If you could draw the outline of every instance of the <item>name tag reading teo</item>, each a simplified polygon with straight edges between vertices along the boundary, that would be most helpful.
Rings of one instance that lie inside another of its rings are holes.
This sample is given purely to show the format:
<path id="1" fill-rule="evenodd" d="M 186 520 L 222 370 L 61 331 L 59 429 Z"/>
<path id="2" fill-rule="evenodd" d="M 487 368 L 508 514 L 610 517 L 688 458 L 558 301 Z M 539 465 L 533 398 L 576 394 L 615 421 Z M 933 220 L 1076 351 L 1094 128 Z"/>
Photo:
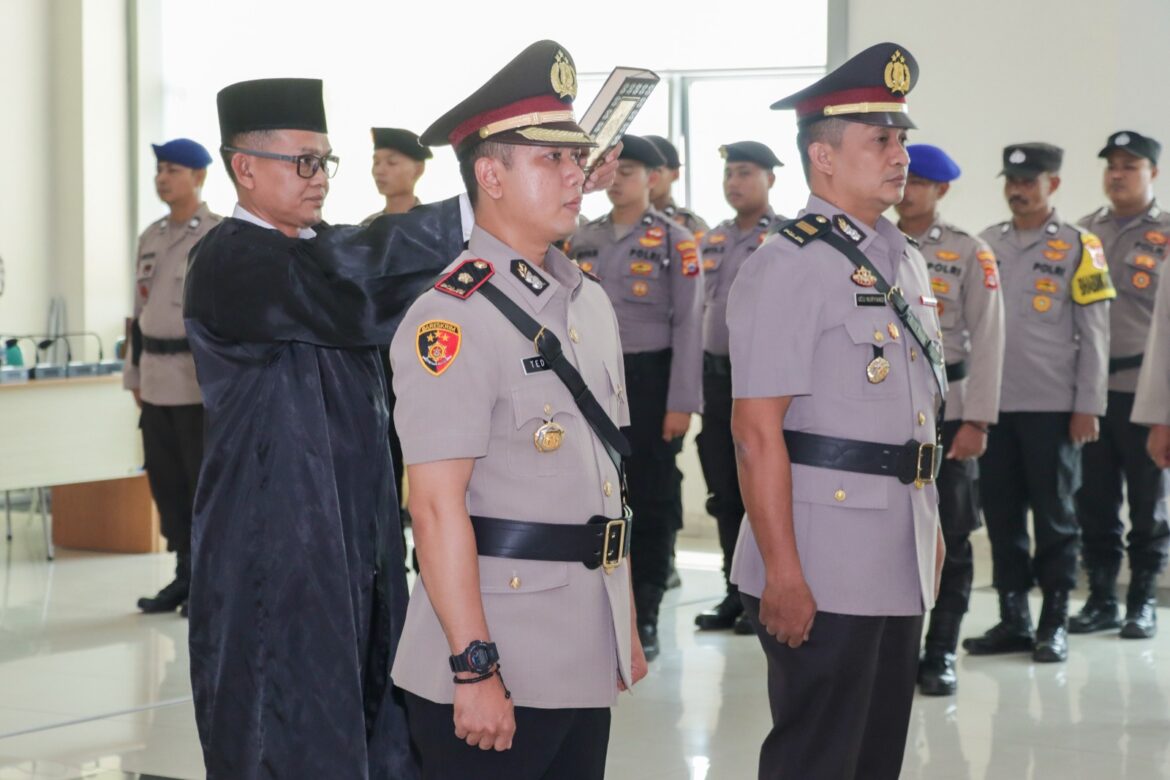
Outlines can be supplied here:
<path id="1" fill-rule="evenodd" d="M 551 370 L 551 367 L 543 356 L 535 356 L 522 359 L 522 364 L 525 375 L 529 375 L 540 372 Z"/>

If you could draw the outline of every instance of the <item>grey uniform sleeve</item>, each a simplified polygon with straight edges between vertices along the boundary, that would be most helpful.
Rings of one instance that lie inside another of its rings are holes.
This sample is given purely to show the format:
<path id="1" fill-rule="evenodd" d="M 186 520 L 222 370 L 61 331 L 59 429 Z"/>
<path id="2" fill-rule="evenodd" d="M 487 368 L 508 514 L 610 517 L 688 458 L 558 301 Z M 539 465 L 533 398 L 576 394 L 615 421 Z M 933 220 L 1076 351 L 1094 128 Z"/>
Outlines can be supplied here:
<path id="1" fill-rule="evenodd" d="M 125 346 L 125 358 L 123 368 L 123 388 L 127 390 L 135 390 L 140 388 L 140 373 L 138 365 L 133 361 L 133 344 L 128 342 Z M 137 321 L 143 309 L 144 301 L 139 289 L 138 280 L 138 268 L 140 264 L 143 250 L 144 233 L 138 240 L 135 256 L 133 277 L 134 283 L 132 294 L 134 302 L 132 320 Z"/>
<path id="2" fill-rule="evenodd" d="M 964 419 L 994 424 L 998 418 L 1004 354 L 1004 309 L 994 255 L 984 241 L 975 238 L 971 251 L 975 254 L 967 262 L 962 286 L 963 310 L 970 337 L 970 353 L 968 359 L 968 372 L 962 410 Z"/>
<path id="3" fill-rule="evenodd" d="M 1093 265 L 1092 252 L 1085 243 L 1086 237 L 1092 234 L 1082 234 L 1082 250 L 1078 268 L 1073 280 L 1073 308 L 1074 328 L 1079 340 L 1075 382 L 1074 412 L 1099 416 L 1104 415 L 1107 403 L 1108 369 L 1110 326 L 1110 299 L 1115 293 L 1088 303 L 1077 302 L 1077 293 L 1081 275 Z M 1098 243 L 1097 250 L 1100 254 L 1100 267 L 1104 272 L 1094 270 L 1089 273 L 1108 279 L 1105 260 Z"/>
<path id="4" fill-rule="evenodd" d="M 1160 280 L 1150 330 L 1147 337 L 1143 362 L 1141 367 L 1131 419 L 1135 423 L 1146 425 L 1170 425 L 1170 282 L 1166 281 L 1168 274 L 1163 273 Z"/>
<path id="5" fill-rule="evenodd" d="M 451 459 L 480 458 L 487 454 L 491 429 L 492 409 L 497 395 L 491 390 L 497 386 L 499 366 L 494 344 L 494 334 L 486 330 L 478 314 L 482 300 L 461 301 L 438 293 L 425 293 L 407 312 L 393 339 L 390 350 L 394 392 L 397 398 L 394 414 L 395 426 L 402 445 L 404 463 L 408 465 Z M 431 360 L 429 369 L 421 352 L 427 344 L 432 344 L 431 335 L 438 339 L 446 335 L 445 353 L 450 359 Z"/>
<path id="6" fill-rule="evenodd" d="M 702 261 L 697 243 L 689 232 L 676 228 L 669 231 L 672 242 L 670 272 L 671 276 L 671 372 L 667 401 L 667 410 L 676 412 L 699 413 L 702 409 L 702 314 L 704 295 L 704 282 L 702 274 Z"/>

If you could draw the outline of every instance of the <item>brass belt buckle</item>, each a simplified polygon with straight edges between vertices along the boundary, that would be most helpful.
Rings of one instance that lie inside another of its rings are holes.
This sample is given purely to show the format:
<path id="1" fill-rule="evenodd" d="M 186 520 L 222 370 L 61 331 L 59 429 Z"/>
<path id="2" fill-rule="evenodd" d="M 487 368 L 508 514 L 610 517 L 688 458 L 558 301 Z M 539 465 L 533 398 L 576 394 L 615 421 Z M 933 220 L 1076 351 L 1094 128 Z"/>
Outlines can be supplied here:
<path id="1" fill-rule="evenodd" d="M 921 443 L 918 448 L 916 467 L 916 474 L 914 482 L 915 487 L 920 489 L 927 484 L 931 484 L 935 483 L 936 464 L 939 454 L 938 452 L 939 448 L 937 444 L 933 443 Z M 928 472 L 924 477 L 923 473 L 923 464 L 924 456 L 928 450 L 929 452 Z"/>
<path id="2" fill-rule="evenodd" d="M 608 576 L 622 564 L 624 557 L 623 553 L 625 546 L 626 524 L 625 518 L 610 520 L 606 523 L 603 537 L 602 558 L 602 567 Z M 611 534 L 616 527 L 618 538 L 616 557 L 612 559 L 609 555 Z"/>

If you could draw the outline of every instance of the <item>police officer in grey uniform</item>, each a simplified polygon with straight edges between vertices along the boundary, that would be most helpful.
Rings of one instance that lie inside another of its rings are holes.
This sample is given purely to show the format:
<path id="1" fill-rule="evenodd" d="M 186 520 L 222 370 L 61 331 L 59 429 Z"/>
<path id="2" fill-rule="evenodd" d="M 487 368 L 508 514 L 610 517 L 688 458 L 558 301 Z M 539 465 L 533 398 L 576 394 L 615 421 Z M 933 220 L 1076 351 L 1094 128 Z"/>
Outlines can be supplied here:
<path id="1" fill-rule="evenodd" d="M 1005 351 L 999 422 L 989 434 L 987 449 L 980 462 L 980 488 L 993 558 L 993 582 L 999 594 L 1000 621 L 983 635 L 964 640 L 963 647 L 972 654 L 1031 652 L 1036 662 L 1059 662 L 1067 659 L 1068 596 L 1075 583 L 1079 533 L 1073 499 L 1081 480 L 1080 446 L 1098 437 L 1098 416 L 1105 412 L 1109 337 L 1109 302 L 1115 296 L 1101 242 L 1095 235 L 1061 219 L 1049 201 L 1059 185 L 1063 150 L 1048 143 L 1011 144 L 1003 150 L 1004 191 L 1014 218 L 986 229 L 981 235 L 997 257 L 1005 311 Z M 1037 630 L 1033 631 L 1027 596 L 1034 583 L 1040 586 L 1044 599 Z M 1031 508 L 1035 538 L 1034 553 L 1026 524 Z"/>
<path id="2" fill-rule="evenodd" d="M 1087 444 L 1082 453 L 1084 474 L 1090 475 L 1077 494 L 1077 512 L 1083 535 L 1083 559 L 1090 586 L 1089 598 L 1080 613 L 1070 620 L 1070 633 L 1084 633 L 1120 627 L 1123 638 L 1150 638 L 1156 633 L 1156 613 L 1152 608 L 1158 575 L 1165 567 L 1170 536 L 1167 493 L 1170 488 L 1170 475 L 1152 461 L 1146 450 L 1149 427 L 1131 422 L 1135 390 L 1158 285 L 1170 243 L 1170 216 L 1154 201 L 1152 180 L 1156 177 L 1160 143 L 1135 131 L 1119 131 L 1110 136 L 1098 156 L 1108 160 L 1104 173 L 1105 192 L 1111 203 L 1077 223 L 1101 238 L 1118 298 L 1111 304 L 1108 406 L 1100 424 L 1100 440 Z M 1115 582 L 1127 547 L 1131 573 L 1124 626 L 1119 620 Z M 1123 480 L 1130 511 L 1131 529 L 1126 544 L 1123 540 L 1124 525 L 1120 516 Z"/>
<path id="3" fill-rule="evenodd" d="M 617 428 L 630 420 L 617 319 L 602 286 L 551 245 L 574 231 L 585 177 L 579 164 L 593 141 L 574 122 L 570 106 L 578 88 L 572 58 L 553 40 L 532 45 L 423 133 L 426 144 L 454 146 L 476 216 L 468 247 L 408 311 L 391 345 L 397 403 L 396 415 L 411 484 L 410 502 L 422 573 L 413 593 L 391 675 L 406 692 L 411 731 L 427 780 L 481 777 L 592 779 L 604 776 L 611 708 L 618 693 L 645 674 L 645 660 L 633 630 L 627 516 L 624 510 L 619 450 L 628 448 Z"/>
<path id="4" fill-rule="evenodd" d="M 158 197 L 170 208 L 170 214 L 147 228 L 139 238 L 131 336 L 132 354 L 124 369 L 123 387 L 131 391 L 141 410 L 140 422 L 147 475 L 168 549 L 177 557 L 175 578 L 154 596 L 138 599 L 138 608 L 147 613 L 185 611 L 190 581 L 192 508 L 203 452 L 203 405 L 183 320 L 182 305 L 189 249 L 221 220 L 202 200 L 201 191 L 212 158 L 203 146 L 189 139 L 179 138 L 153 148 L 157 160 L 155 182 Z"/>
<path id="5" fill-rule="evenodd" d="M 607 191 L 614 211 L 578 230 L 570 241 L 568 254 L 585 270 L 596 275 L 612 302 L 619 322 L 631 413 L 630 439 L 633 452 L 629 462 L 629 494 L 635 518 L 632 543 L 638 552 L 633 561 L 634 591 L 640 637 L 649 660 L 658 654 L 657 626 L 659 606 L 666 587 L 675 534 L 682 526 L 681 473 L 675 463 L 692 414 L 701 411 L 702 331 L 703 294 L 701 256 L 694 236 L 649 205 L 649 189 L 664 161 L 652 143 L 629 134 L 624 139 L 616 179 Z"/>
<path id="6" fill-rule="evenodd" d="M 1144 353 L 1145 357 L 1140 372 L 1131 419 L 1134 423 L 1150 426 L 1147 442 L 1147 452 L 1158 467 L 1163 469 L 1170 468 L 1170 384 L 1166 380 L 1170 375 L 1170 285 L 1163 275 L 1158 284 L 1157 297 Z M 1156 603 L 1150 602 L 1143 606 L 1144 611 L 1153 612 Z"/>
<path id="7" fill-rule="evenodd" d="M 747 520 L 742 526 L 731 573 L 766 655 L 773 726 L 761 750 L 759 778 L 858 778 L 892 780 L 899 775 L 913 696 L 923 615 L 934 603 L 943 552 L 934 479 L 937 472 L 936 415 L 946 384 L 940 332 L 925 262 L 915 246 L 881 214 L 902 198 L 906 173 L 905 128 L 912 127 L 905 102 L 919 75 L 916 60 L 903 46 L 885 42 L 866 49 L 815 84 L 771 106 L 797 110 L 799 150 L 812 193 L 802 217 L 788 223 L 749 258 L 732 287 L 728 307 L 734 403 L 732 424 Z"/>
<path id="8" fill-rule="evenodd" d="M 404 213 L 420 203 L 414 192 L 415 186 L 425 171 L 426 161 L 434 157 L 430 148 L 420 144 L 418 136 L 409 130 L 401 128 L 372 127 L 371 132 L 374 148 L 373 162 L 371 172 L 379 193 L 385 197 L 385 205 L 383 209 L 365 218 L 361 223 L 364 227 L 383 214 Z"/>
<path id="9" fill-rule="evenodd" d="M 775 180 L 774 167 L 783 165 L 768 146 L 753 140 L 723 145 L 718 151 L 725 160 L 723 186 L 725 198 L 737 214 L 706 233 L 701 242 L 705 293 L 703 323 L 703 402 L 702 429 L 696 441 L 708 495 L 706 510 L 716 519 L 723 560 L 723 569 L 727 590 L 724 599 L 715 607 L 696 616 L 695 623 L 700 630 L 722 630 L 734 628 L 738 634 L 754 634 L 754 629 L 742 614 L 743 609 L 737 588 L 730 581 L 730 569 L 744 509 L 736 471 L 734 446 L 731 435 L 731 373 L 727 319 L 727 301 L 731 286 L 743 264 L 784 218 L 776 216 L 767 199 Z"/>
<path id="10" fill-rule="evenodd" d="M 641 136 L 653 144 L 665 160 L 665 164 L 659 168 L 659 176 L 651 188 L 651 206 L 688 230 L 697 240 L 701 240 L 709 228 L 707 223 L 690 209 L 677 205 L 674 201 L 672 194 L 673 184 L 680 178 L 681 161 L 678 151 L 674 144 L 664 137 L 656 135 Z"/>
<path id="11" fill-rule="evenodd" d="M 1003 354 L 1003 306 L 995 260 L 986 243 L 940 218 L 938 204 L 961 173 L 958 165 L 939 147 L 921 143 L 906 147 L 911 159 L 905 197 L 895 208 L 899 215 L 899 228 L 917 240 L 927 263 L 942 328 L 948 380 L 942 436 L 945 456 L 938 479 L 940 514 L 946 549 L 939 596 L 930 616 L 918 677 L 919 688 L 925 695 L 949 695 L 957 689 L 955 658 L 961 621 L 968 608 L 974 569 L 970 533 L 981 525 L 977 459 L 985 450 L 989 426 L 997 421 Z"/>

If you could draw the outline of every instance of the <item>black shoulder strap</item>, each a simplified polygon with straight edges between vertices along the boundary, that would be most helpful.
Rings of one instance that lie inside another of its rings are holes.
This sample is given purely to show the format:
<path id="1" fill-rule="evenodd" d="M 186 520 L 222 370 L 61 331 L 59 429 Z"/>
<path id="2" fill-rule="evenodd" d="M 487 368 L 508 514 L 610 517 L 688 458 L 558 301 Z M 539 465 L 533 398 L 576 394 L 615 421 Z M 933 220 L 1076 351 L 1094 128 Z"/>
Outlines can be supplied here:
<path id="1" fill-rule="evenodd" d="M 878 270 L 855 244 L 829 230 L 820 233 L 818 237 L 845 255 L 856 267 L 868 270 L 876 279 L 875 289 L 884 296 L 906 328 L 921 346 L 934 374 L 941 395 L 945 395 L 946 388 L 945 367 L 941 346 L 938 341 L 931 339 L 921 322 L 913 312 L 899 288 L 890 286 Z"/>
<path id="2" fill-rule="evenodd" d="M 551 369 L 569 390 L 575 402 L 593 431 L 603 443 L 621 474 L 621 457 L 628 457 L 632 451 L 627 440 L 610 417 L 602 408 L 577 370 L 565 356 L 558 338 L 525 312 L 501 290 L 493 284 L 488 283 L 481 286 L 478 291 L 500 311 L 526 338 L 532 341 L 539 354 L 545 359 Z"/>

